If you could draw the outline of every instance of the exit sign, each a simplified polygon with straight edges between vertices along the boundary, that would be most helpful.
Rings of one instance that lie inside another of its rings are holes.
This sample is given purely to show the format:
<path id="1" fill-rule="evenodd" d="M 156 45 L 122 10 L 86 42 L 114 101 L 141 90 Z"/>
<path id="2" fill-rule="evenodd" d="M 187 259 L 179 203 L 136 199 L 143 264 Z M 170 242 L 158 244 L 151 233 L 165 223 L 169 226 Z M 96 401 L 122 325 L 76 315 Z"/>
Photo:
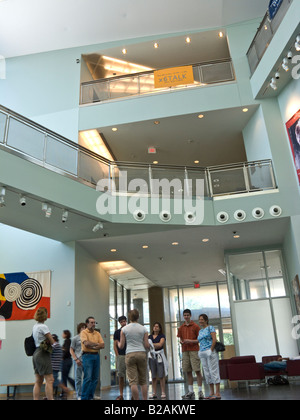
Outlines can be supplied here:
<path id="1" fill-rule="evenodd" d="M 149 147 L 148 149 L 148 153 L 151 154 L 155 154 L 156 152 L 156 148 L 154 147 Z"/>

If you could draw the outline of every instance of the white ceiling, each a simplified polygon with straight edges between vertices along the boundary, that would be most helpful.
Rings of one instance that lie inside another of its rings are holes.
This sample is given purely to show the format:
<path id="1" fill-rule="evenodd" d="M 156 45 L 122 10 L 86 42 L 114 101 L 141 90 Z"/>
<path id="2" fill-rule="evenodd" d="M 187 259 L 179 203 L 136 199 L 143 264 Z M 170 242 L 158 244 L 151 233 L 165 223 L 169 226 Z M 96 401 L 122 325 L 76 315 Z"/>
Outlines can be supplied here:
<path id="1" fill-rule="evenodd" d="M 154 0 L 150 2 L 143 0 L 44 0 L 0 0 L 0 55 L 6 58 L 61 49 L 143 37 L 184 33 L 219 28 L 256 18 L 263 18 L 270 0 Z M 7 196 L 8 206 L 1 209 L 1 222 L 59 240 L 81 239 L 80 244 L 85 248 L 100 262 L 115 260 L 124 260 L 139 272 L 134 277 L 144 276 L 155 284 L 165 286 L 191 284 L 195 281 L 207 282 L 225 279 L 217 270 L 224 267 L 224 249 L 277 244 L 282 242 L 287 226 L 288 220 L 263 221 L 258 223 L 244 223 L 237 226 L 241 236 L 239 241 L 233 240 L 231 232 L 237 228 L 233 225 L 217 227 L 167 228 L 157 232 L 158 226 L 130 226 L 105 225 L 104 230 L 97 234 L 97 239 L 91 239 L 91 228 L 95 222 L 75 213 L 68 223 L 62 226 L 60 208 L 47 225 L 40 209 L 40 203 L 31 197 L 27 209 L 16 207 L 17 195 L 12 192 Z M 205 144 L 205 134 L 209 129 L 209 118 L 201 122 L 188 115 L 164 121 L 157 127 L 152 126 L 152 122 L 118 127 L 118 136 L 128 136 L 135 131 L 135 146 L 138 142 L 139 129 L 145 131 L 145 124 L 149 124 L 147 141 L 129 157 L 107 127 L 99 127 L 99 131 L 104 132 L 118 159 L 124 160 L 145 161 L 147 156 L 143 157 L 147 146 L 157 146 L 159 153 L 163 153 L 162 146 L 170 151 L 170 143 L 176 134 L 179 144 L 181 140 L 192 149 L 184 158 L 186 164 L 190 164 L 193 157 L 198 158 L 194 150 L 199 148 L 199 142 Z M 238 153 L 243 156 L 241 130 L 255 110 L 251 108 L 249 114 L 242 116 L 240 123 L 225 130 L 232 142 L 230 146 L 239 145 Z M 178 146 L 176 152 L 170 159 L 176 164 L 178 156 L 182 158 L 182 150 Z M 159 163 L 170 163 L 167 151 Z M 191 126 L 186 134 L 180 130 L 181 124 Z M 237 110 L 230 110 L 232 118 L 238 119 Z M 206 154 L 203 165 L 210 164 L 210 156 Z M 206 245 L 201 241 L 204 236 L 211 239 Z M 35 224 L 37 217 L 41 217 L 38 230 Z M 197 126 L 198 122 L 202 123 L 201 136 Z M 118 249 L 114 256 L 110 251 L 111 247 Z M 170 245 L 178 240 L 179 246 Z M 226 123 L 228 115 L 222 117 Z M 147 249 L 141 247 L 145 244 L 149 245 Z M 175 127 L 171 133 L 169 127 Z M 236 154 L 235 159 L 240 160 Z"/>
<path id="2" fill-rule="evenodd" d="M 217 28 L 263 16 L 266 12 L 269 0 L 156 0 L 148 1 L 142 0 L 10 0 L 1 0 L 0 5 L 0 54 L 6 58 L 16 56 L 74 47 L 155 35 L 175 33 L 212 28 Z"/>

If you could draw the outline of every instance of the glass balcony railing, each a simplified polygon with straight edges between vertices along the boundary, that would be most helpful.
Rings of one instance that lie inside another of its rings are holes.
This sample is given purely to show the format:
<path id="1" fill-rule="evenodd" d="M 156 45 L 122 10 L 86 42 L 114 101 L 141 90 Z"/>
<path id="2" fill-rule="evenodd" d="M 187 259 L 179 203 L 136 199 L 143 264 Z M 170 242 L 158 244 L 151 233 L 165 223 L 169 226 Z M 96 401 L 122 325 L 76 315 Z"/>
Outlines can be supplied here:
<path id="1" fill-rule="evenodd" d="M 217 196 L 268 190 L 277 188 L 271 160 L 241 163 L 203 168 L 123 162 L 110 161 L 54 132 L 0 105 L 0 149 L 4 150 L 43 167 L 78 181 L 98 190 L 121 195 L 138 194 L 148 196 L 161 196 L 167 192 L 173 198 L 182 197 L 182 192 L 190 197 L 195 197 L 200 194 L 210 198 Z"/>
<path id="2" fill-rule="evenodd" d="M 285 15 L 293 0 L 283 0 L 281 5 L 273 20 L 269 20 L 268 12 L 264 17 L 247 53 L 248 61 L 252 75 L 257 67 L 269 45 L 273 37 L 281 23 Z"/>
<path id="3" fill-rule="evenodd" d="M 197 64 L 193 64 L 194 84 L 162 89 L 156 89 L 154 85 L 154 72 L 150 71 L 115 77 L 96 80 L 82 83 L 81 87 L 80 104 L 89 104 L 126 97 L 173 90 L 178 88 L 197 87 L 205 86 L 211 84 L 230 82 L 235 81 L 235 76 L 231 60 L 221 60 L 210 62 Z"/>

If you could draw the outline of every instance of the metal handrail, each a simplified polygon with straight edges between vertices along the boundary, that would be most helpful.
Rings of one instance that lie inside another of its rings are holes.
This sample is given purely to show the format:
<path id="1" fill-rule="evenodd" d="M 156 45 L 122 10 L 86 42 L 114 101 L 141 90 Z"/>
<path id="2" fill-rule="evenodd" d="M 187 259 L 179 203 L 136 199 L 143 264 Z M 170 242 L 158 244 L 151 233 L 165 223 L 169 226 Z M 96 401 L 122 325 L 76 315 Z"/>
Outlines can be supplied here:
<path id="1" fill-rule="evenodd" d="M 5 115 L 5 121 L 2 139 L 0 136 L 0 149 L 2 149 L 60 174 L 71 178 L 94 188 L 100 179 L 94 179 L 93 176 L 99 177 L 99 171 L 101 172 L 101 176 L 106 175 L 101 179 L 109 179 L 111 185 L 116 179 L 115 169 L 119 175 L 123 168 L 136 169 L 147 169 L 147 182 L 150 181 L 150 189 L 153 178 L 152 171 L 157 171 L 161 170 L 165 176 L 172 175 L 172 171 L 178 171 L 182 173 L 181 179 L 185 182 L 193 177 L 189 175 L 196 173 L 200 176 L 196 179 L 203 179 L 205 183 L 207 197 L 235 194 L 238 192 L 247 192 L 261 190 L 273 189 L 277 188 L 275 178 L 272 162 L 271 160 L 266 160 L 247 162 L 243 162 L 205 167 L 201 167 L 153 164 L 138 162 L 133 162 L 111 161 L 80 145 L 3 106 L 0 105 L 0 114 Z M 40 159 L 14 145 L 9 142 L 9 127 L 11 120 L 15 120 L 21 123 L 25 126 L 36 130 L 44 136 L 43 141 L 43 157 Z M 50 138 L 69 147 L 75 152 L 76 162 L 76 169 L 72 172 L 63 167 L 56 166 L 52 163 L 47 162 L 46 151 L 47 140 Z M 242 169 L 243 173 L 242 185 L 240 178 L 234 179 L 237 185 L 226 185 L 227 179 L 224 178 L 225 188 L 224 192 L 213 178 L 214 174 L 223 171 L 235 173 L 237 169 Z M 251 187 L 251 183 L 249 177 L 248 169 L 253 169 L 258 170 L 265 166 L 269 167 L 269 182 L 257 187 Z M 84 168 L 83 172 L 80 173 L 79 157 L 83 154 L 92 160 Z M 96 162 L 96 176 L 93 172 L 93 162 Z M 236 186 L 245 185 L 245 188 L 237 191 Z M 88 176 L 84 175 L 88 172 Z"/>

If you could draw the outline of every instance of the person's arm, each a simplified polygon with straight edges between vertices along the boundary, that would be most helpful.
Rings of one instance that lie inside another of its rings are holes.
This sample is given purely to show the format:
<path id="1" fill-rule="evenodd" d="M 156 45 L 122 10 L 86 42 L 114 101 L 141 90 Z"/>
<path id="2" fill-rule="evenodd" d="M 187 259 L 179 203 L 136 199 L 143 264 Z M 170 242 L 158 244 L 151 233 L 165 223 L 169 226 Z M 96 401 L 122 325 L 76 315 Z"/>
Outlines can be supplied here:
<path id="1" fill-rule="evenodd" d="M 149 333 L 145 332 L 143 340 L 143 343 L 146 350 L 150 349 L 150 345 L 148 339 L 148 334 Z"/>
<path id="2" fill-rule="evenodd" d="M 153 343 L 154 348 L 156 349 L 160 349 L 164 346 L 165 342 L 165 338 L 163 337 L 162 337 L 159 342 L 160 343 Z"/>
<path id="3" fill-rule="evenodd" d="M 75 353 L 73 348 L 71 346 L 70 348 L 70 352 L 71 356 L 75 362 L 76 362 L 77 366 L 81 366 L 81 362 L 79 358 L 78 359 Z"/>
<path id="4" fill-rule="evenodd" d="M 45 333 L 45 337 L 49 342 L 52 346 L 53 346 L 55 342 L 50 332 L 46 334 Z"/>
<path id="5" fill-rule="evenodd" d="M 215 347 L 217 341 L 216 332 L 211 332 L 211 336 L 213 341 L 212 340 L 211 351 L 213 351 Z"/>
<path id="6" fill-rule="evenodd" d="M 125 345 L 125 336 L 122 330 L 121 329 L 120 340 L 121 341 L 117 342 L 118 347 L 121 349 L 123 349 Z"/>

